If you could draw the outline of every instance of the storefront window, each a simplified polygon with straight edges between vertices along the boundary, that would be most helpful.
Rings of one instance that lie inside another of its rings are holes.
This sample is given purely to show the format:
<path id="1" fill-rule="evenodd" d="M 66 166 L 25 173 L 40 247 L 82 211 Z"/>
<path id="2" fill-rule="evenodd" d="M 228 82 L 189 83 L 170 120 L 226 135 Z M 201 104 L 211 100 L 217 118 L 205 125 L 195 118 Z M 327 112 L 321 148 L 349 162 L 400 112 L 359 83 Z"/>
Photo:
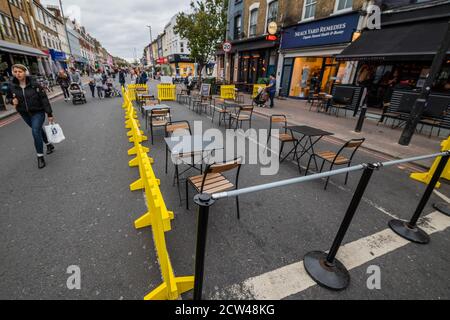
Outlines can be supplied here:
<path id="1" fill-rule="evenodd" d="M 307 57 L 303 57 L 297 58 L 295 60 L 290 89 L 290 96 L 303 98 L 308 96 L 310 91 L 311 81 L 313 78 L 313 82 L 317 82 L 320 76 L 324 60 L 323 58 Z"/>

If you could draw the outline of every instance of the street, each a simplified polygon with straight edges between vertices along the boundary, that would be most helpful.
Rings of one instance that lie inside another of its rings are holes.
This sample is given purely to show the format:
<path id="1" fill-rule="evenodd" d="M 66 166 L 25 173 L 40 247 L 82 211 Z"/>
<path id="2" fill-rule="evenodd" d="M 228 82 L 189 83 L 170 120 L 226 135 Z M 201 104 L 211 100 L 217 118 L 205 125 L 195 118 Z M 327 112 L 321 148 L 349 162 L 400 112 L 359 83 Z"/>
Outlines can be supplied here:
<path id="1" fill-rule="evenodd" d="M 122 98 L 93 99 L 88 96 L 88 104 L 75 106 L 60 99 L 52 103 L 56 120 L 63 128 L 67 140 L 56 146 L 56 153 L 46 156 L 47 168 L 38 171 L 30 130 L 21 119 L 0 126 L 0 192 L 2 200 L 0 206 L 0 299 L 141 299 L 162 283 L 150 229 L 135 230 L 133 222 L 147 210 L 142 192 L 130 192 L 129 184 L 138 179 L 139 171 L 128 167 L 130 145 L 124 127 Z M 348 186 L 344 186 L 344 176 L 333 177 L 327 191 L 323 191 L 324 181 L 315 181 L 240 197 L 241 220 L 236 219 L 234 199 L 220 200 L 211 208 L 205 270 L 204 297 L 210 299 L 331 299 L 450 299 L 448 267 L 450 263 L 448 252 L 450 218 L 434 211 L 432 204 L 450 196 L 450 187 L 444 183 L 438 194 L 434 193 L 424 212 L 421 224 L 431 235 L 431 244 L 424 246 L 404 242 L 389 229 L 388 222 L 393 218 L 410 220 L 425 190 L 425 186 L 409 178 L 410 173 L 424 170 L 414 165 L 384 168 L 375 172 L 343 243 L 344 247 L 338 255 L 349 266 L 351 278 L 350 287 L 342 292 L 333 292 L 315 285 L 300 265 L 306 253 L 316 250 L 329 250 L 361 176 L 360 172 L 351 174 Z M 169 175 L 165 174 L 165 148 L 162 129 L 155 130 L 155 144 L 144 142 L 148 147 L 167 207 L 176 214 L 171 231 L 166 234 L 171 262 L 177 276 L 193 275 L 197 220 L 196 206 L 190 200 L 190 211 L 180 204 L 177 188 L 173 184 L 173 165 L 169 164 Z M 288 161 L 281 164 L 277 176 L 261 176 L 259 164 L 242 166 L 239 187 L 246 187 L 300 176 L 296 164 Z M 166 102 L 172 109 L 172 120 L 201 121 L 204 129 L 216 128 L 224 132 L 224 127 L 204 115 L 200 115 L 175 102 Z M 357 153 L 354 164 L 387 161 L 387 156 L 364 149 Z M 81 290 L 69 290 L 67 285 L 69 266 L 79 266 L 81 273 Z M 369 266 L 377 266 L 381 272 L 381 288 L 368 289 Z M 325 139 L 316 146 L 320 150 L 338 150 L 340 146 L 333 140 Z M 252 128 L 268 129 L 269 119 L 255 114 Z M 151 82 L 150 92 L 155 92 L 156 82 Z M 191 291 L 182 298 L 191 299 Z M 146 124 L 139 114 L 143 129 Z M 195 196 L 191 188 L 190 197 Z"/>

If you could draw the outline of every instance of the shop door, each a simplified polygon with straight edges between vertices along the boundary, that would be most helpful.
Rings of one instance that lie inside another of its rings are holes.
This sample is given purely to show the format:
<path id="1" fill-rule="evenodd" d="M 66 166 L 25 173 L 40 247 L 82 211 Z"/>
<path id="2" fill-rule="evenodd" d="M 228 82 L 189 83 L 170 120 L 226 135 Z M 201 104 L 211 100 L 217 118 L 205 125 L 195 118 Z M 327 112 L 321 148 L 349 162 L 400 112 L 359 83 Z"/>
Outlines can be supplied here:
<path id="1" fill-rule="evenodd" d="M 294 58 L 286 58 L 285 60 L 284 58 L 284 63 L 282 73 L 280 93 L 281 96 L 287 97 L 289 94 L 291 80 L 293 68 Z"/>
<path id="2" fill-rule="evenodd" d="M 331 93 L 333 85 L 336 79 L 336 77 L 338 73 L 339 67 L 339 63 L 333 58 L 326 58 L 325 60 L 324 58 L 324 63 L 322 75 L 321 87 L 321 91 L 324 92 Z"/>

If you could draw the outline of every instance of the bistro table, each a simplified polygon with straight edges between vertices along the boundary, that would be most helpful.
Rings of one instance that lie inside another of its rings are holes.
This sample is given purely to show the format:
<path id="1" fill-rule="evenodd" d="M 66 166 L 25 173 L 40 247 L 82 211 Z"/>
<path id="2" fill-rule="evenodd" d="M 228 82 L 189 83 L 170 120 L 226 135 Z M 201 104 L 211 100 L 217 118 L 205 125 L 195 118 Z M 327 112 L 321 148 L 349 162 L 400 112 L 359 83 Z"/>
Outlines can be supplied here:
<path id="1" fill-rule="evenodd" d="M 192 161 L 192 163 L 184 162 L 190 167 L 182 173 L 179 173 L 179 163 L 174 163 L 175 167 L 175 172 L 174 181 L 176 180 L 179 187 L 179 177 L 186 172 L 192 169 L 198 170 L 203 174 L 203 167 L 204 159 L 208 158 L 203 156 L 206 153 L 211 154 L 218 150 L 224 149 L 224 145 L 217 145 L 213 136 L 211 140 L 207 140 L 201 135 L 184 135 L 182 136 L 174 136 L 165 138 L 166 148 L 166 169 L 168 162 L 168 154 L 178 157 L 178 159 L 182 161 L 188 158 Z M 201 160 L 199 163 L 195 163 L 195 157 L 199 155 L 201 156 Z M 200 168 L 196 167 L 200 163 Z"/>
<path id="2" fill-rule="evenodd" d="M 291 132 L 292 136 L 296 133 L 302 135 L 301 139 L 298 140 L 294 147 L 280 162 L 284 162 L 293 152 L 294 154 L 294 160 L 296 160 L 299 168 L 301 174 L 301 167 L 300 160 L 304 155 L 308 154 L 312 155 L 315 154 L 314 147 L 322 138 L 326 136 L 331 136 L 335 134 L 330 132 L 319 129 L 313 127 L 305 126 L 289 126 L 285 128 Z M 319 169 L 316 159 L 314 159 L 317 170 Z"/>
<path id="3" fill-rule="evenodd" d="M 160 104 L 158 105 L 142 106 L 142 109 L 145 115 L 146 129 L 147 131 L 148 127 L 148 118 L 149 112 L 150 114 L 152 110 L 164 109 L 168 109 L 171 110 L 171 107 L 167 105 Z"/>

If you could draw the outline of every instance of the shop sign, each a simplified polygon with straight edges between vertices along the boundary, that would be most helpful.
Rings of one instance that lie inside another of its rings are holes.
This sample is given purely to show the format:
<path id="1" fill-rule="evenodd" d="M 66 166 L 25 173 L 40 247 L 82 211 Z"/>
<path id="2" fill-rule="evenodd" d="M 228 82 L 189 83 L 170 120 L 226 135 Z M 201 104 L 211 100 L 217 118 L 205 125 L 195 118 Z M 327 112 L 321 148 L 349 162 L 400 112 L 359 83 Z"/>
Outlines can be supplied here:
<path id="1" fill-rule="evenodd" d="M 231 52 L 232 48 L 232 44 L 229 42 L 225 42 L 223 45 L 223 51 L 227 53 Z"/>
<path id="2" fill-rule="evenodd" d="M 271 22 L 268 26 L 268 30 L 267 30 L 270 36 L 271 35 L 275 35 L 277 33 L 278 27 L 277 23 L 275 22 Z"/>
<path id="3" fill-rule="evenodd" d="M 284 30 L 281 45 L 281 49 L 290 49 L 315 46 L 326 45 L 351 42 L 353 34 L 357 29 L 360 16 L 358 12 L 353 14 L 335 17 L 298 25 Z"/>

